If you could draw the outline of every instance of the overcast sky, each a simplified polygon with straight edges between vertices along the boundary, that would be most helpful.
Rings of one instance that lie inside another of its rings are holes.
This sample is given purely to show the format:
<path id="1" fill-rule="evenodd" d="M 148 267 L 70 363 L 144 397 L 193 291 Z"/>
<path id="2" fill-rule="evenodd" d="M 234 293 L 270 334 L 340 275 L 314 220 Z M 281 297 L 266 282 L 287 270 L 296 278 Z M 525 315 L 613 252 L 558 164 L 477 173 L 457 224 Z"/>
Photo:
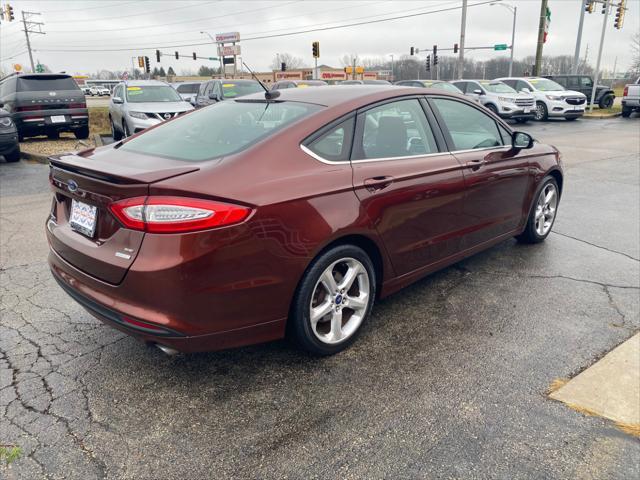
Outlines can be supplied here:
<path id="1" fill-rule="evenodd" d="M 461 6 L 461 0 L 385 1 L 328 0 L 234 1 L 163 0 L 108 1 L 8 0 L 14 7 L 16 22 L 2 22 L 0 37 L 0 60 L 6 72 L 14 63 L 29 64 L 24 34 L 21 30 L 21 11 L 42 12 L 38 17 L 44 24 L 45 35 L 32 35 L 33 57 L 56 71 L 87 73 L 103 68 L 115 70 L 131 68 L 131 56 L 148 55 L 153 69 L 156 65 L 154 52 L 157 47 L 167 54 L 177 50 L 182 54 L 196 53 L 200 56 L 215 56 L 215 50 L 201 30 L 213 34 L 232 31 L 240 31 L 243 59 L 255 70 L 267 70 L 275 54 L 285 52 L 301 57 L 312 65 L 311 42 L 320 41 L 321 63 L 339 67 L 343 54 L 357 54 L 362 57 L 376 57 L 408 54 L 410 46 L 429 49 L 436 43 L 441 48 L 451 47 L 459 40 L 461 9 L 423 15 L 419 13 Z M 481 46 L 510 42 L 513 16 L 507 8 L 486 4 L 468 8 L 466 46 Z M 549 0 L 551 23 L 549 37 L 544 49 L 545 55 L 573 54 L 582 0 Z M 631 61 L 630 39 L 640 28 L 640 0 L 629 0 L 624 29 L 613 29 L 613 14 L 609 16 L 602 67 L 611 70 L 617 56 L 618 71 L 627 69 Z M 540 0 L 507 0 L 502 2 L 517 7 L 515 58 L 535 54 Z M 581 56 L 589 45 L 589 62 L 595 66 L 603 16 L 598 5 L 594 14 L 586 14 Z M 404 15 L 417 15 L 410 18 L 272 38 L 248 40 L 249 38 L 381 19 Z M 163 57 L 162 67 L 172 66 L 176 72 L 186 69 L 196 69 L 206 61 Z M 509 52 L 467 51 L 467 58 L 484 59 L 500 56 L 508 57 Z M 486 0 L 469 0 L 470 6 Z M 122 51 L 80 51 L 107 49 Z"/>

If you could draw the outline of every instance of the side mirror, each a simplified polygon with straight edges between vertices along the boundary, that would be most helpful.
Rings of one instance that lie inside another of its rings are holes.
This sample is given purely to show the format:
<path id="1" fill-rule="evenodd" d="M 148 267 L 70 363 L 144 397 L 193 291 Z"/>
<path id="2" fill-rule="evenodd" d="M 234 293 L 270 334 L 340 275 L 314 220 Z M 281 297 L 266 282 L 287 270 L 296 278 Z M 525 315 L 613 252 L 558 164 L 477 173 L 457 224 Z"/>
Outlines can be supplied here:
<path id="1" fill-rule="evenodd" d="M 112 100 L 114 104 L 122 104 L 124 103 L 122 98 L 118 97 L 112 97 Z"/>
<path id="2" fill-rule="evenodd" d="M 483 93 L 481 89 L 475 89 L 474 91 L 473 89 L 473 93 L 478 95 L 482 95 Z"/>
<path id="3" fill-rule="evenodd" d="M 527 93 L 531 93 L 529 88 L 527 87 L 523 87 L 521 90 L 521 92 Z"/>
<path id="4" fill-rule="evenodd" d="M 512 134 L 512 148 L 517 149 L 529 149 L 533 147 L 534 143 L 534 139 L 529 134 L 524 132 L 517 131 Z"/>

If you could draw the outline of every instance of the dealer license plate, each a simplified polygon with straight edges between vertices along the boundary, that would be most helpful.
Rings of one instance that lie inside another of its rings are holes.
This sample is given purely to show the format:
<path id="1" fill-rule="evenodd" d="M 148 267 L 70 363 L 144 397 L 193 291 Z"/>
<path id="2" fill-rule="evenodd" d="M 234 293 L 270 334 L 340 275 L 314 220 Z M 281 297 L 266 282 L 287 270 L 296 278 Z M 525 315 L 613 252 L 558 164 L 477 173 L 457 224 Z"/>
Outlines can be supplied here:
<path id="1" fill-rule="evenodd" d="M 51 122 L 54 123 L 65 123 L 65 116 L 63 115 L 57 115 L 55 116 L 51 116 Z"/>
<path id="2" fill-rule="evenodd" d="M 70 222 L 69 222 L 72 229 L 77 231 L 89 237 L 93 237 L 95 232 L 97 216 L 97 207 L 72 199 Z"/>

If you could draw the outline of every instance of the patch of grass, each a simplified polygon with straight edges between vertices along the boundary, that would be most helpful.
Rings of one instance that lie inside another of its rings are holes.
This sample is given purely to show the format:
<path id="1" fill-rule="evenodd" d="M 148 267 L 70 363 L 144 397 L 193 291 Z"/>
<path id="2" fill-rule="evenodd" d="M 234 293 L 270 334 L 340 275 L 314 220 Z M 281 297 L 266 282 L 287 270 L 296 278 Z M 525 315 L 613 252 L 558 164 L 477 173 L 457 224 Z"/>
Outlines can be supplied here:
<path id="1" fill-rule="evenodd" d="M 611 108 L 607 109 L 601 109 L 596 106 L 594 107 L 593 112 L 592 114 L 590 111 L 588 106 L 585 112 L 585 116 L 597 116 L 609 114 L 615 114 L 619 113 L 623 110 L 622 109 L 621 105 L 613 105 Z"/>
<path id="2" fill-rule="evenodd" d="M 629 424 L 618 422 L 616 422 L 616 427 L 623 432 L 636 437 L 640 438 L 640 424 Z"/>
<path id="3" fill-rule="evenodd" d="M 20 447 L 13 445 L 0 445 L 0 462 L 4 461 L 8 465 L 19 458 L 22 454 L 22 450 Z"/>
<path id="4" fill-rule="evenodd" d="M 624 87 L 618 87 L 614 88 L 614 93 L 616 97 L 622 97 L 623 95 L 623 93 Z"/>
<path id="5" fill-rule="evenodd" d="M 569 382 L 569 379 L 563 378 L 555 378 L 551 383 L 547 389 L 547 393 L 548 395 L 556 391 L 561 388 Z"/>
<path id="6" fill-rule="evenodd" d="M 88 109 L 89 113 L 89 124 L 91 133 L 106 134 L 110 133 L 111 130 L 108 115 L 108 107 L 91 107 Z"/>

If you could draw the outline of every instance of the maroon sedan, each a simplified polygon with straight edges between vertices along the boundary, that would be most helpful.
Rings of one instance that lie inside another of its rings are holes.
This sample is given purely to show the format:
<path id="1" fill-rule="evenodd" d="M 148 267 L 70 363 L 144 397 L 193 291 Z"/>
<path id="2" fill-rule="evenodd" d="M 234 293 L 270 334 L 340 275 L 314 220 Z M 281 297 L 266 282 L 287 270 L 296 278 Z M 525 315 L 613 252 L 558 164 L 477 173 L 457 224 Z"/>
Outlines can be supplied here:
<path id="1" fill-rule="evenodd" d="M 563 182 L 559 151 L 511 128 L 485 109 L 459 95 L 430 89 L 349 86 L 283 90 L 278 97 L 259 94 L 221 103 L 188 114 L 110 146 L 51 158 L 50 180 L 55 196 L 46 226 L 51 272 L 64 290 L 100 320 L 167 352 L 216 350 L 278 339 L 288 335 L 306 350 L 323 355 L 336 353 L 351 343 L 370 314 L 375 298 L 385 297 L 424 276 L 511 237 L 530 243 L 544 241 L 553 226 Z"/>

